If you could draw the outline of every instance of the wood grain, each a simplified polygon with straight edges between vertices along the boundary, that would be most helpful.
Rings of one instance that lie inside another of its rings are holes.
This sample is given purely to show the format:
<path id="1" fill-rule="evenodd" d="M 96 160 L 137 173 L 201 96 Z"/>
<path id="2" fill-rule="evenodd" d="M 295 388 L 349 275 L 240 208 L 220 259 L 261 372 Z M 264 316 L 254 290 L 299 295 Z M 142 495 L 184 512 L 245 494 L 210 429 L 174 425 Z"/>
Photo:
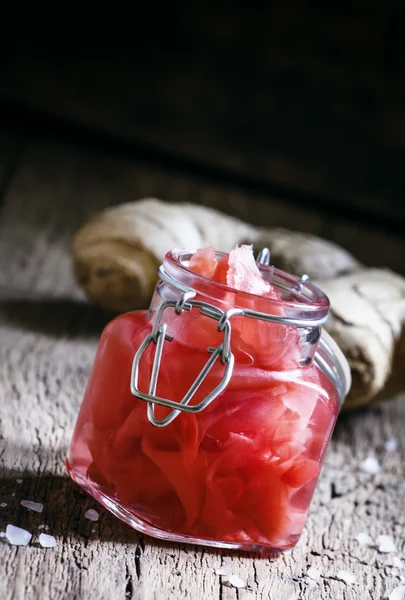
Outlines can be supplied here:
<path id="1" fill-rule="evenodd" d="M 156 195 L 170 199 L 199 201 L 271 221 L 268 200 L 244 196 L 242 192 L 220 188 L 185 176 L 86 153 L 72 147 L 44 144 L 34 141 L 27 146 L 5 196 L 0 225 L 0 456 L 1 465 L 0 500 L 8 505 L 0 508 L 0 531 L 9 523 L 26 528 L 35 534 L 29 546 L 17 548 L 0 539 L 0 599 L 5 600 L 232 600 L 304 600 L 376 600 L 385 598 L 405 574 L 405 570 L 393 567 L 393 554 L 381 554 L 374 548 L 360 547 L 354 538 L 360 532 L 395 535 L 399 558 L 405 555 L 405 514 L 403 509 L 405 488 L 405 398 L 340 417 L 304 533 L 296 549 L 274 560 L 160 542 L 138 535 L 99 506 L 66 477 L 64 457 L 102 328 L 110 317 L 85 303 L 71 275 L 69 256 L 70 240 L 75 230 L 88 217 L 107 205 L 146 195 Z M 291 221 L 317 233 L 327 226 L 314 214 L 299 215 L 286 212 L 276 202 L 273 215 L 279 225 Z M 214 570 L 223 564 L 248 582 L 248 590 L 238 590 L 225 586 Z M 359 471 L 359 462 L 370 453 L 381 459 L 381 473 L 373 477 Z M 44 549 L 38 545 L 39 524 L 47 524 L 58 543 L 56 549 Z M 44 503 L 43 514 L 30 512 L 19 505 L 22 498 Z M 356 584 L 350 586 L 336 579 L 340 568 L 356 573 Z M 398 452 L 385 453 L 382 443 L 391 436 L 399 439 L 402 444 Z M 317 566 L 322 574 L 320 582 L 312 582 L 306 575 L 309 566 Z M 93 523 L 83 517 L 90 506 L 100 512 L 99 522 Z"/>

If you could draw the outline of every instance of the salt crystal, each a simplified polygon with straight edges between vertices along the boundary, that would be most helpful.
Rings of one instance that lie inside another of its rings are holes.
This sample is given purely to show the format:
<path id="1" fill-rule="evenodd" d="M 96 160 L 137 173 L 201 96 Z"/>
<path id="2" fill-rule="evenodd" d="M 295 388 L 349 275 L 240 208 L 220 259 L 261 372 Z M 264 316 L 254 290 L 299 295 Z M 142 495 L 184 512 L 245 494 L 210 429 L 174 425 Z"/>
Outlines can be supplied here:
<path id="1" fill-rule="evenodd" d="M 56 541 L 55 537 L 47 534 L 41 533 L 39 537 L 39 542 L 42 547 L 51 548 L 55 547 L 57 542 Z"/>
<path id="2" fill-rule="evenodd" d="M 392 590 L 389 596 L 388 595 L 388 600 L 404 600 L 405 598 L 405 587 L 404 585 L 400 585 Z"/>
<path id="3" fill-rule="evenodd" d="M 379 545 L 378 549 L 380 553 L 385 553 L 396 552 L 396 546 L 394 540 L 392 536 L 385 535 L 381 535 L 377 538 L 377 542 Z"/>
<path id="4" fill-rule="evenodd" d="M 389 438 L 389 439 L 385 441 L 384 446 L 385 450 L 389 452 L 395 452 L 398 448 L 398 440 L 394 438 Z"/>
<path id="5" fill-rule="evenodd" d="M 246 582 L 242 579 L 236 575 L 232 574 L 231 574 L 226 577 L 226 581 L 232 586 L 239 589 L 244 588 L 246 588 Z"/>
<path id="6" fill-rule="evenodd" d="M 19 484 L 20 484 L 24 481 L 21 479 L 16 479 L 16 483 Z"/>
<path id="7" fill-rule="evenodd" d="M 6 502 L 2 502 L 1 504 L 0 502 L 0 507 L 2 507 L 2 508 L 7 506 L 7 503 Z"/>
<path id="8" fill-rule="evenodd" d="M 321 573 L 318 569 L 314 567 L 310 567 L 307 572 L 308 577 L 311 579 L 316 581 L 320 579 L 321 575 Z"/>
<path id="9" fill-rule="evenodd" d="M 49 529 L 49 525 L 45 525 L 45 530 L 48 531 Z"/>
<path id="10" fill-rule="evenodd" d="M 29 510 L 32 510 L 41 513 L 43 509 L 43 504 L 28 500 L 21 500 L 20 504 Z"/>
<path id="11" fill-rule="evenodd" d="M 30 541 L 32 537 L 32 534 L 26 530 L 15 526 L 11 524 L 8 524 L 6 530 L 6 536 L 9 542 L 13 545 L 22 546 L 26 546 Z"/>
<path id="12" fill-rule="evenodd" d="M 349 584 L 353 584 L 356 582 L 356 578 L 354 574 L 346 570 L 340 570 L 337 574 L 337 578 L 342 581 Z"/>
<path id="13" fill-rule="evenodd" d="M 379 462 L 376 457 L 370 456 L 369 456 L 361 462 L 359 466 L 361 471 L 362 471 L 369 474 L 374 475 L 380 472 L 380 466 Z"/>
<path id="14" fill-rule="evenodd" d="M 97 511 L 93 509 L 88 509 L 90 510 L 87 510 L 84 516 L 91 521 L 95 522 L 98 521 L 99 515 Z"/>
<path id="15" fill-rule="evenodd" d="M 400 558 L 395 556 L 394 558 L 393 556 L 393 566 L 398 568 L 402 568 L 403 566 L 403 562 Z"/>
<path id="16" fill-rule="evenodd" d="M 356 537 L 356 539 L 360 545 L 364 545 L 369 546 L 373 545 L 373 541 L 371 537 L 366 533 L 359 533 Z"/>
<path id="17" fill-rule="evenodd" d="M 13 496 L 11 497 L 15 497 L 16 495 L 16 494 L 14 491 L 11 495 Z"/>
<path id="18" fill-rule="evenodd" d="M 93 528 L 91 531 L 93 533 L 97 532 L 95 531 L 97 530 Z"/>
<path id="19" fill-rule="evenodd" d="M 6 536 L 6 532 L 2 531 L 0 531 L 0 538 L 4 538 Z"/>
<path id="20" fill-rule="evenodd" d="M 45 528 L 45 526 L 46 525 L 42 524 L 38 526 L 39 531 L 40 530 Z"/>
<path id="21" fill-rule="evenodd" d="M 225 566 L 222 566 L 217 569 L 216 568 L 215 574 L 219 576 L 227 576 L 229 573 L 229 568 Z"/>

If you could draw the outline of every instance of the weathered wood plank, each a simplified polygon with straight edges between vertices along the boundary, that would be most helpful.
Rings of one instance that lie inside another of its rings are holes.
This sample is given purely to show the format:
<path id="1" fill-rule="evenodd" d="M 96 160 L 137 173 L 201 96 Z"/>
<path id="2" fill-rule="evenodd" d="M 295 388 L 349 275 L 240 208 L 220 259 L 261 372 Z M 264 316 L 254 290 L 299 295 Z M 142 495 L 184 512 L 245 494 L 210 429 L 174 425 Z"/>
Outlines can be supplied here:
<path id="1" fill-rule="evenodd" d="M 304 533 L 296 549 L 274 561 L 257 557 L 158 542 L 136 534 L 100 507 L 67 478 L 63 461 L 99 336 L 108 316 L 89 306 L 82 298 L 70 272 L 69 247 L 72 234 L 87 217 L 106 205 L 150 194 L 171 199 L 200 201 L 239 212 L 247 211 L 257 220 L 271 219 L 267 202 L 175 174 L 87 155 L 77 149 L 35 144 L 28 151 L 9 188 L 0 222 L 0 454 L 1 465 L 0 500 L 8 505 L 0 508 L 0 531 L 9 523 L 27 528 L 35 534 L 30 546 L 17 549 L 0 539 L 0 597 L 5 600 L 88 600 L 122 600 L 129 598 L 144 600 L 204 600 L 295 599 L 360 600 L 384 598 L 405 573 L 392 565 L 393 555 L 379 554 L 376 549 L 359 547 L 354 537 L 362 530 L 375 537 L 380 534 L 393 534 L 401 557 L 405 547 L 403 499 L 405 487 L 404 447 L 394 454 L 383 451 L 383 442 L 389 437 L 405 440 L 405 402 L 401 399 L 354 414 L 341 416 Z M 285 220 L 318 232 L 327 226 L 311 213 L 306 217 L 286 212 L 279 206 L 273 210 L 279 225 Z M 235 590 L 222 584 L 214 569 L 225 564 L 249 583 L 249 590 Z M 359 472 L 358 462 L 370 453 L 381 459 L 382 472 L 374 477 Z M 40 523 L 46 525 L 59 542 L 55 549 L 45 550 L 37 544 Z M 29 512 L 19 505 L 21 498 L 44 502 L 43 514 Z M 340 568 L 355 572 L 358 582 L 351 587 L 335 578 Z M 320 568 L 322 577 L 319 583 L 312 583 L 306 575 L 309 564 Z M 88 507 L 99 509 L 101 519 L 95 524 L 83 518 Z"/>

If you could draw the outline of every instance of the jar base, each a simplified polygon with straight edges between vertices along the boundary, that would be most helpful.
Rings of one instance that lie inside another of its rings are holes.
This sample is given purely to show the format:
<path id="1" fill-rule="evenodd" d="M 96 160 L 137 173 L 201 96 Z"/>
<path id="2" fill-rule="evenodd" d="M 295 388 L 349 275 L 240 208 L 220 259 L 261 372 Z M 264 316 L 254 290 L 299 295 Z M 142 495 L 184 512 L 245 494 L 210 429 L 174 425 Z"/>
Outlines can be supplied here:
<path id="1" fill-rule="evenodd" d="M 90 484 L 88 480 L 84 478 L 72 468 L 68 461 L 66 461 L 67 470 L 70 476 L 73 480 L 77 484 L 109 511 L 132 528 L 141 533 L 149 536 L 171 542 L 204 546 L 231 550 L 235 550 L 264 555 L 269 558 L 275 558 L 280 554 L 293 548 L 298 541 L 299 537 L 291 541 L 291 544 L 283 548 L 275 548 L 258 544 L 240 543 L 214 540 L 179 534 L 164 530 L 151 524 L 139 515 L 133 507 L 130 509 L 122 505 L 115 499 L 101 491 L 98 486 Z"/>

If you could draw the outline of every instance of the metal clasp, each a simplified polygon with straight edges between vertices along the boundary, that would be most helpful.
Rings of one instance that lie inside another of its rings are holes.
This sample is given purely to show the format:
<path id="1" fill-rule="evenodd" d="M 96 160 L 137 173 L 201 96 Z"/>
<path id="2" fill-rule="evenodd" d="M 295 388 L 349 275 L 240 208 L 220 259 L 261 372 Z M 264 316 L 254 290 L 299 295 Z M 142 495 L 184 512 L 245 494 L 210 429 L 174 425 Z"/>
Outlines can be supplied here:
<path id="1" fill-rule="evenodd" d="M 228 313 L 234 314 L 236 309 L 225 312 L 216 307 L 205 302 L 189 299 L 196 294 L 192 289 L 184 292 L 178 301 L 166 301 L 160 304 L 156 313 L 152 331 L 145 339 L 135 354 L 132 366 L 130 390 L 134 396 L 148 403 L 147 412 L 149 422 L 157 427 L 164 427 L 173 421 L 181 412 L 198 413 L 208 406 L 227 386 L 232 375 L 234 363 L 234 357 L 230 349 L 231 328 Z M 203 315 L 218 321 L 217 331 L 224 333 L 223 342 L 217 347 L 206 349 L 211 355 L 190 388 L 180 402 L 156 396 L 156 392 L 162 355 L 165 341 L 171 342 L 173 338 L 167 331 L 167 324 L 161 322 L 165 309 L 172 307 L 180 318 L 184 309 L 189 311 L 197 307 Z M 200 386 L 218 359 L 224 366 L 224 373 L 221 381 L 198 405 L 188 406 Z M 139 374 L 142 358 L 150 344 L 156 345 L 153 361 L 148 393 L 142 392 L 139 388 Z M 155 404 L 168 407 L 173 409 L 164 419 L 157 419 L 155 415 Z"/>
<path id="2" fill-rule="evenodd" d="M 159 278 L 172 288 L 182 292 L 178 300 L 168 300 L 161 303 L 157 309 L 151 333 L 145 339 L 135 354 L 132 365 L 130 389 L 134 396 L 148 403 L 147 413 L 149 421 L 157 427 L 164 427 L 173 421 L 181 412 L 196 413 L 200 412 L 212 402 L 227 387 L 232 375 L 234 364 L 234 357 L 231 350 L 231 329 L 230 318 L 236 315 L 301 328 L 314 328 L 322 326 L 327 319 L 327 315 L 310 319 L 293 318 L 282 315 L 274 315 L 247 309 L 231 308 L 225 311 L 204 301 L 194 300 L 196 293 L 193 289 L 174 279 L 161 266 L 158 270 Z M 165 341 L 170 343 L 174 337 L 167 333 L 167 325 L 161 321 L 166 308 L 173 308 L 179 319 L 183 312 L 198 308 L 203 315 L 218 321 L 217 331 L 223 333 L 223 341 L 219 346 L 206 348 L 211 355 L 184 397 L 178 402 L 156 396 L 161 361 Z M 191 400 L 206 377 L 219 358 L 224 368 L 223 377 L 219 384 L 197 405 L 189 406 Z M 154 344 L 155 348 L 148 393 L 142 392 L 138 385 L 140 367 L 143 356 L 150 344 Z M 172 408 L 172 412 L 163 419 L 157 419 L 155 415 L 155 404 Z M 268 265 L 270 260 L 270 252 L 266 247 L 260 253 L 257 259 L 258 264 Z M 303 275 L 295 291 L 300 292 L 304 284 L 308 282 L 308 275 Z"/>

